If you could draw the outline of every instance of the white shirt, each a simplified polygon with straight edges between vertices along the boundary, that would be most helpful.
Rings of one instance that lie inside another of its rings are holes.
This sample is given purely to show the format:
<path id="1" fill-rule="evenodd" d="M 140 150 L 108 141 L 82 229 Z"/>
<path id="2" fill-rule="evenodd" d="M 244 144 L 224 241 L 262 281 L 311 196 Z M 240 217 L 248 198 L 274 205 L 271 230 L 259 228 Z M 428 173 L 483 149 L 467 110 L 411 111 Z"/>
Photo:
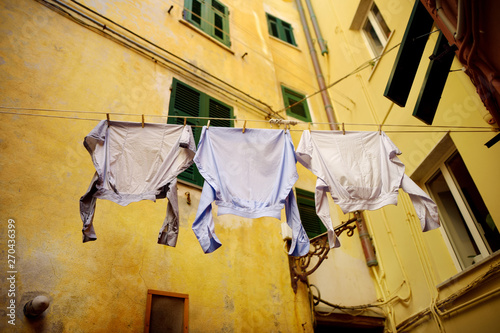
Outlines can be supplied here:
<path id="1" fill-rule="evenodd" d="M 316 190 L 315 197 L 317 214 L 326 226 L 331 224 L 326 191 L 330 193 L 335 203 L 339 205 L 344 213 L 352 212 L 358 210 L 375 210 L 390 204 L 396 205 L 399 187 L 409 194 L 421 223 L 422 230 L 425 231 L 440 227 L 436 205 L 423 190 L 419 187 L 404 173 L 405 169 L 404 165 L 396 155 L 402 154 L 384 132 L 363 132 L 349 131 L 344 133 L 339 131 L 304 131 L 296 152 L 297 160 L 317 176 Z"/>
<path id="2" fill-rule="evenodd" d="M 177 196 L 177 176 L 191 165 L 196 149 L 191 127 L 187 126 L 166 124 L 147 124 L 142 128 L 141 123 L 119 122 L 111 121 L 108 126 L 107 121 L 102 121 L 85 137 L 84 144 L 92 158 L 96 172 L 86 193 L 80 200 L 80 211 L 83 224 L 83 242 L 91 241 L 96 239 L 93 223 L 95 208 L 97 198 L 110 200 L 123 206 L 142 200 L 150 200 L 154 201 L 158 198 L 168 197 L 167 214 L 159 234 L 158 243 L 172 246 L 176 245 L 178 233 L 179 214 Z"/>

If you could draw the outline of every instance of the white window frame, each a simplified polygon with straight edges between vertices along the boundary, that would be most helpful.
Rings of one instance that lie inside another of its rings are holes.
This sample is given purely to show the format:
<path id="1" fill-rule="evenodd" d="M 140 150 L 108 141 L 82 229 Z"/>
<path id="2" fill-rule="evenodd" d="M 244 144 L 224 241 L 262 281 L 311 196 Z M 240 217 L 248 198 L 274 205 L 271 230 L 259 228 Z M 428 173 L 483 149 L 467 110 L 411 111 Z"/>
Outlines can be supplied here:
<path id="1" fill-rule="evenodd" d="M 492 253 L 488 245 L 484 240 L 479 231 L 481 227 L 475 220 L 469 209 L 468 204 L 464 199 L 461 194 L 455 178 L 448 169 L 444 160 L 436 169 L 433 175 L 439 170 L 442 174 L 448 186 L 467 227 L 480 253 L 481 259 L 488 257 Z M 455 252 L 454 246 L 452 245 L 453 241 L 444 228 L 440 228 L 444 239 L 451 254 L 455 265 L 458 271 L 463 270 L 467 268 L 466 264 L 462 262 L 458 255 Z M 425 184 L 429 181 L 431 177 L 426 179 Z M 454 152 L 448 156 L 447 160 Z M 440 213 L 440 217 L 444 215 Z"/>
<path id="2" fill-rule="evenodd" d="M 423 177 L 417 176 L 419 178 L 418 182 L 421 188 L 432 198 L 432 195 L 427 186 L 427 184 L 436 174 L 440 170 L 446 182 L 468 229 L 480 253 L 480 257 L 475 259 L 473 264 L 491 255 L 492 252 L 480 233 L 481 227 L 476 221 L 470 211 L 468 204 L 462 196 L 455 178 L 448 169 L 446 162 L 458 151 L 450 139 L 445 137 L 434 149 L 435 154 L 431 153 L 417 169 L 423 169 L 427 171 Z M 445 229 L 445 226 L 439 229 L 458 273 L 470 267 L 462 263 L 458 255 L 455 251 L 451 237 Z M 445 214 L 441 214 L 439 204 L 437 209 L 441 218 Z M 423 170 L 418 170 L 421 176 Z M 442 224 L 446 224 L 446 222 L 441 219 Z"/>
<path id="3" fill-rule="evenodd" d="M 369 50 L 372 57 L 376 57 L 383 53 L 386 46 L 388 42 L 390 36 L 386 36 L 383 30 L 379 21 L 374 14 L 373 9 L 377 4 L 373 3 L 368 11 L 367 16 L 363 23 L 361 27 L 362 35 L 367 45 Z M 378 53 L 374 45 L 373 39 L 371 35 L 366 31 L 365 31 L 364 27 L 367 21 L 369 21 L 374 29 L 377 36 L 382 45 L 382 50 Z"/>

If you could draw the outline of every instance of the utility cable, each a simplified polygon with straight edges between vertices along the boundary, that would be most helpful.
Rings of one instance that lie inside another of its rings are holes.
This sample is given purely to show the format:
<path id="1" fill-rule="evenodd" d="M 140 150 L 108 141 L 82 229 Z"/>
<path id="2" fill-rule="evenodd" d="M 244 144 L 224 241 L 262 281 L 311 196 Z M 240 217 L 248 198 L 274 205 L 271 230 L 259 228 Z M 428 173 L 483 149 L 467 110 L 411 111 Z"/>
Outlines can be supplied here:
<path id="1" fill-rule="evenodd" d="M 75 0 L 70 0 L 72 2 L 88 11 L 113 24 L 119 27 L 129 33 L 140 39 L 150 45 L 174 57 L 179 60 L 208 75 L 222 83 L 228 85 L 232 88 L 237 90 L 239 89 L 231 85 L 225 81 L 212 74 L 188 61 L 182 58 L 142 36 L 136 33 L 106 16 L 101 14 L 95 10 Z M 188 9 L 184 7 L 184 5 L 179 3 L 176 1 L 172 1 L 172 3 L 175 3 L 185 10 L 196 16 L 214 28 L 220 30 L 220 29 L 210 22 L 199 16 Z M 271 107 L 263 102 L 242 91 L 239 92 L 246 94 L 249 97 L 263 104 L 267 107 L 271 109 Z M 227 34 L 225 31 L 221 31 L 222 33 Z M 241 43 L 248 47 L 249 46 L 239 41 Z M 232 39 L 236 40 L 233 35 Z M 300 66 L 295 63 L 297 66 Z"/>
<path id="2" fill-rule="evenodd" d="M 401 44 L 400 43 L 376 57 L 367 61 L 351 72 L 322 89 L 304 97 L 303 99 L 285 108 L 278 111 L 273 111 L 271 107 L 265 103 L 255 98 L 213 75 L 185 60 L 128 29 L 80 3 L 74 0 L 70 0 L 74 3 L 83 7 L 84 8 L 118 26 L 128 32 L 139 38 L 147 43 L 156 47 L 160 50 L 188 64 L 198 70 L 223 83 L 250 98 L 266 106 L 270 110 L 271 114 L 251 103 L 247 102 L 252 106 L 268 114 L 268 116 L 276 115 L 281 118 L 283 117 L 278 114 L 295 105 L 339 83 L 345 79 L 353 75 L 366 68 L 370 67 L 372 62 L 377 60 Z M 144 52 L 152 53 L 168 63 L 172 64 L 196 76 L 196 74 L 172 61 L 167 59 L 151 50 L 146 48 L 100 23 L 57 0 L 51 0 L 69 9 L 86 18 L 103 29 L 111 32 L 123 38 L 127 41 L 132 43 L 144 51 L 135 50 L 149 57 L 150 56 Z M 77 21 L 81 24 L 95 30 L 95 27 L 89 25 L 82 21 L 77 19 L 69 13 L 61 8 L 56 8 Z M 45 0 L 37 0 L 51 7 L 55 7 L 52 2 Z M 238 98 L 239 97 L 220 87 L 218 88 Z M 210 84 L 214 84 L 204 78 L 197 76 L 201 79 Z M 120 44 L 131 47 L 122 41 L 120 41 Z M 350 125 L 361 125 L 359 124 L 347 124 Z M 157 115 L 148 115 L 152 117 Z M 82 118 L 73 118 L 77 120 Z M 384 124 L 385 127 L 390 125 Z M 96 120 L 94 119 L 86 119 L 89 120 Z M 448 126 L 445 128 L 452 128 Z M 28 115 L 32 114 L 24 114 Z"/>
<path id="3" fill-rule="evenodd" d="M 351 76 L 367 68 L 371 67 L 373 62 L 379 60 L 383 56 L 391 51 L 397 47 L 401 45 L 401 43 L 399 43 L 394 46 L 379 55 L 378 56 L 366 61 L 354 70 L 330 84 L 326 86 L 326 87 L 306 96 L 300 100 L 284 108 L 277 111 L 277 113 L 280 113 L 298 104 L 299 104 L 313 96 L 336 85 Z"/>
<path id="4" fill-rule="evenodd" d="M 172 0 L 171 2 L 176 4 L 184 10 L 190 14 L 195 16 L 206 24 L 230 37 L 231 41 L 237 42 L 244 46 L 253 51 L 264 58 L 265 60 L 269 60 L 267 56 L 261 52 L 253 48 L 246 43 L 227 32 L 221 30 L 211 22 L 205 19 L 192 11 L 177 0 Z M 288 62 L 293 64 L 297 67 L 302 68 L 304 71 L 309 72 L 309 69 L 305 67 L 300 63 L 290 60 L 287 54 L 275 49 L 273 52 L 289 60 Z M 232 25 L 236 27 L 240 30 L 245 33 L 253 39 L 259 42 L 262 41 L 258 38 L 252 33 L 255 31 L 250 31 L 237 24 L 233 20 Z M 288 68 L 275 63 L 274 65 L 293 75 L 297 77 L 293 72 L 288 70 Z M 294 46 L 290 45 L 292 47 L 296 47 Z"/>
<path id="5" fill-rule="evenodd" d="M 496 263 L 491 265 L 488 271 L 474 280 L 466 286 L 455 292 L 442 300 L 434 300 L 434 311 L 429 307 L 399 323 L 397 327 L 398 330 L 405 331 L 416 324 L 423 318 L 430 314 L 433 311 L 442 316 L 447 315 L 464 307 L 461 303 L 454 307 L 443 310 L 442 309 L 450 305 L 458 299 L 491 280 L 497 276 L 500 272 L 500 263 Z M 481 302 L 494 294 L 498 293 L 500 289 L 496 288 L 486 292 L 470 301 L 464 302 L 465 306 L 469 306 L 474 303 Z"/>
<path id="6" fill-rule="evenodd" d="M 274 125 L 281 126 L 280 122 L 272 122 L 262 119 L 248 119 L 226 118 L 182 116 L 172 115 L 118 113 L 98 111 L 72 110 L 66 110 L 42 108 L 30 108 L 18 107 L 0 106 L 0 114 L 5 114 L 66 119 L 96 121 L 104 120 L 106 116 L 112 117 L 117 116 L 136 117 L 161 118 L 166 119 L 171 118 L 212 120 L 241 121 L 267 123 L 272 127 Z M 430 127 L 426 125 L 392 124 L 384 124 L 384 127 L 396 127 L 409 128 L 413 130 L 384 130 L 385 133 L 425 133 L 446 132 L 463 133 L 486 132 L 499 132 L 498 128 L 471 126 L 443 126 L 437 125 Z M 71 116 L 64 116 L 53 114 L 43 114 L 23 112 L 18 111 L 34 111 L 54 113 L 68 113 L 79 114 L 102 115 L 103 119 L 93 118 L 86 118 Z M 355 126 L 376 127 L 380 129 L 381 124 L 365 123 L 336 123 L 336 125 L 341 125 Z M 326 122 L 317 123 L 297 122 L 297 124 L 304 125 L 309 125 L 330 124 Z M 286 123 L 283 120 L 283 125 L 289 126 L 294 124 L 292 122 Z M 288 129 L 291 131 L 302 131 L 305 129 Z M 418 130 L 418 128 L 426 128 L 429 130 Z M 195 125 L 194 127 L 203 127 Z M 441 130 L 435 130 L 436 127 Z M 16 110 L 14 111 L 6 111 L 8 110 Z"/>
<path id="7" fill-rule="evenodd" d="M 206 74 L 223 83 L 229 85 L 233 88 L 237 89 L 228 83 L 188 61 L 167 50 L 146 38 L 136 33 L 117 22 L 79 2 L 74 0 L 70 0 L 72 2 L 88 11 L 113 24 L 117 26 L 152 46 L 160 50 L 165 52 L 179 60 L 189 65 Z M 194 13 L 183 5 L 173 0 L 172 3 L 176 4 L 193 15 L 194 15 L 202 21 L 225 34 L 229 35 L 226 31 L 222 31 L 212 23 Z M 265 55 L 254 49 L 245 43 L 232 36 L 230 41 L 236 41 L 263 57 L 264 59 L 269 60 Z M 294 72 L 288 70 L 288 68 L 275 63 L 274 65 L 289 73 L 308 85 L 313 87 L 311 84 L 298 77 Z M 307 70 L 299 64 L 290 60 L 289 62 L 294 64 L 296 67 L 300 67 L 307 71 Z M 255 99 L 253 96 L 248 95 L 248 97 Z M 271 108 L 269 105 L 265 104 L 267 107 Z M 288 56 L 280 55 L 286 58 Z M 257 99 L 261 104 L 263 102 Z"/>
<path id="8" fill-rule="evenodd" d="M 99 27 L 99 32 L 102 33 L 110 32 L 107 35 L 120 44 L 128 47 L 150 58 L 154 55 L 153 59 L 156 60 L 155 57 L 166 62 L 167 63 L 183 70 L 203 81 L 235 97 L 244 101 L 253 107 L 268 114 L 273 113 L 271 106 L 235 87 L 225 81 L 177 56 L 142 37 L 117 24 L 119 26 L 135 36 L 158 48 L 160 50 L 186 63 L 214 79 L 218 80 L 237 92 L 265 106 L 269 111 L 263 109 L 229 91 L 228 90 L 216 85 L 214 83 L 177 63 L 138 43 L 114 30 L 71 7 L 57 0 L 37 0 L 47 6 L 67 15 L 80 24 L 92 30 L 96 30 L 97 28 L 77 18 L 61 7 L 63 7 L 85 18 Z M 58 7 L 54 4 L 55 3 L 60 6 Z M 118 37 L 112 37 L 112 34 Z M 135 46 L 135 48 L 130 45 L 131 44 Z"/>

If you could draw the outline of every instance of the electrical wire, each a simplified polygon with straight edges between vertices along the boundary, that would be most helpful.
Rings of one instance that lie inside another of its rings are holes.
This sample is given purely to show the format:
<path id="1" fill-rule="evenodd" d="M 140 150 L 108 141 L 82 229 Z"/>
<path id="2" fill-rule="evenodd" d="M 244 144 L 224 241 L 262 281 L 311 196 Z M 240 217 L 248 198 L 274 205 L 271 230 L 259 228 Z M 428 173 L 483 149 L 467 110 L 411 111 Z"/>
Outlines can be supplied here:
<path id="1" fill-rule="evenodd" d="M 327 89 L 332 87 L 347 78 L 370 66 L 372 62 L 378 59 L 401 44 L 398 44 L 376 57 L 367 61 L 351 72 L 341 78 L 330 84 L 325 88 L 306 96 L 301 100 L 279 111 L 275 111 L 269 106 L 263 102 L 243 92 L 246 96 L 252 98 L 269 107 L 271 113 L 267 115 L 277 115 L 281 112 Z M 135 36 L 167 53 L 197 69 L 211 76 L 211 74 L 195 66 L 189 62 L 162 48 L 148 40 L 136 34 L 130 30 L 120 25 L 106 17 L 81 4 L 73 0 L 71 1 L 81 6 L 107 20 L 119 26 Z M 460 132 L 474 132 L 493 131 L 492 129 L 483 127 L 482 128 L 462 127 Z M 58 9 L 78 22 L 90 28 L 95 29 L 95 27 L 89 25 L 76 18 L 69 13 L 60 8 L 56 8 Z M 96 119 L 72 117 L 49 116 L 55 118 L 59 118 L 85 120 L 98 120 Z M 97 25 L 101 25 L 103 30 L 105 29 L 114 33 L 119 34 L 110 29 L 89 17 L 86 17 Z M 342 125 L 367 126 L 382 126 L 378 124 L 347 124 L 342 123 Z M 212 77 L 228 85 L 232 88 L 236 88 L 224 81 L 214 76 Z M 52 3 L 45 0 L 38 0 L 50 6 L 54 6 Z M 59 2 L 58 0 L 52 0 L 74 11 L 72 8 Z M 423 131 L 411 131 L 414 133 L 422 133 L 431 132 L 428 130 Z M 35 116 L 35 114 L 17 113 L 18 115 Z M 409 127 L 409 125 L 394 125 L 384 124 L 384 126 L 405 126 Z M 147 115 L 149 117 L 167 117 L 169 116 Z M 166 61 L 177 66 L 179 65 L 162 57 Z M 442 128 L 452 129 L 454 126 L 444 126 Z M 397 132 L 401 133 L 409 131 L 384 131 L 387 132 Z M 93 112 L 96 114 L 109 114 L 111 113 Z M 121 41 L 119 42 L 128 47 L 132 47 Z M 154 52 L 146 48 L 142 47 L 147 52 Z M 49 110 L 51 111 L 62 112 L 61 110 Z M 316 124 L 330 124 L 328 123 L 313 123 Z M 258 120 L 246 120 L 249 121 L 260 121 Z M 437 128 L 440 126 L 433 126 L 433 128 Z M 79 14 L 85 16 L 85 15 L 76 11 Z M 187 68 L 180 68 L 187 71 Z M 120 114 L 123 115 L 132 115 L 130 114 Z M 190 117 L 193 118 L 201 119 L 197 117 Z M 49 111 L 47 108 L 43 111 Z M 68 111 L 72 113 L 77 111 Z M 230 121 L 235 119 L 226 119 Z M 430 130 L 433 132 L 438 132 L 434 130 Z M 36 109 L 28 109 L 32 111 Z M 336 123 L 336 125 L 340 125 L 340 123 Z M 421 126 L 427 128 L 429 126 Z M 256 106 L 250 103 L 249 105 Z M 123 38 L 127 39 L 124 35 Z M 138 44 L 132 41 L 134 44 Z M 448 130 L 442 132 L 448 132 Z M 146 55 L 143 51 L 142 53 Z M 258 109 L 263 110 L 257 107 Z"/>
<path id="2" fill-rule="evenodd" d="M 377 61 L 386 54 L 393 50 L 397 47 L 401 45 L 401 43 L 396 44 L 396 45 L 385 51 L 376 57 L 366 61 L 360 65 L 354 70 L 330 84 L 329 83 L 326 87 L 306 96 L 302 99 L 284 108 L 275 112 L 279 113 L 283 112 L 292 107 L 296 105 L 301 103 L 307 99 L 316 95 L 336 85 L 351 76 L 356 74 L 361 71 L 372 66 L 372 62 Z"/>
<path id="3" fill-rule="evenodd" d="M 68 110 L 41 108 L 11 107 L 7 106 L 0 106 L 0 114 L 4 114 L 41 117 L 56 118 L 78 120 L 99 121 L 104 120 L 106 116 L 146 117 L 153 118 L 161 118 L 166 119 L 171 118 L 211 120 L 239 121 L 237 118 L 224 118 L 202 117 L 184 116 L 170 115 L 118 113 L 98 111 L 76 110 Z M 465 133 L 498 132 L 499 128 L 466 126 L 444 126 L 436 125 L 431 128 L 427 125 L 393 124 L 384 124 L 384 127 L 396 127 L 409 128 L 413 130 L 384 130 L 385 133 L 427 133 L 444 132 Z M 68 113 L 79 114 L 102 115 L 102 119 L 95 118 L 67 116 L 21 112 L 17 111 L 34 111 L 54 113 Z M 335 123 L 336 125 L 361 126 L 369 127 L 372 126 L 380 129 L 380 124 L 366 123 Z M 240 121 L 268 123 L 272 129 L 273 124 L 280 126 L 280 123 L 272 122 L 262 119 L 240 119 Z M 298 124 L 305 125 L 319 125 L 321 124 L 328 125 L 328 122 L 318 122 L 314 123 L 298 122 Z M 302 131 L 305 129 L 288 129 L 291 131 Z M 190 127 L 203 127 L 203 125 L 193 125 Z M 292 124 L 282 123 L 281 125 L 289 126 Z M 429 128 L 426 130 L 418 130 L 418 128 Z M 16 110 L 15 112 L 4 110 Z M 434 130 L 438 128 L 442 130 Z"/>
<path id="4" fill-rule="evenodd" d="M 261 56 L 266 60 L 269 60 L 268 56 L 256 49 L 252 47 L 248 44 L 240 39 L 236 38 L 234 34 L 230 36 L 229 32 L 222 31 L 211 22 L 207 20 L 193 12 L 182 3 L 177 0 L 172 0 L 171 2 L 176 4 L 184 10 L 190 14 L 195 16 L 206 24 L 230 37 L 232 42 L 233 41 L 237 42 Z M 280 52 L 278 49 L 274 49 L 273 52 L 288 60 L 287 63 L 294 64 L 295 67 L 300 68 L 306 72 L 309 72 L 309 69 L 302 64 L 294 61 L 285 53 Z M 262 41 L 256 35 L 255 37 L 254 31 L 247 30 L 238 24 L 233 20 L 230 27 L 237 27 L 241 31 L 245 33 L 257 42 Z M 276 63 L 274 65 L 282 69 L 288 73 L 296 77 L 300 80 L 312 87 L 312 85 L 299 77 L 293 72 L 288 70 L 289 66 L 288 67 L 282 66 Z"/>
<path id="5" fill-rule="evenodd" d="M 134 35 L 147 43 L 165 52 L 207 74 L 217 79 L 222 82 L 226 83 L 226 82 L 209 73 L 186 60 L 165 49 L 145 38 L 137 34 L 124 26 L 77 1 L 71 0 L 75 4 L 89 11 L 107 21 Z M 177 1 L 172 0 L 171 2 L 177 5 L 198 18 L 206 24 L 223 33 L 229 35 L 226 31 L 222 31 L 212 23 L 194 13 L 183 5 Z M 261 52 L 253 48 L 244 42 L 232 36 L 230 40 L 238 42 L 262 57 L 266 60 L 269 60 L 267 56 Z M 304 83 L 313 88 L 314 86 L 304 80 L 295 74 L 297 73 L 288 70 L 289 67 L 285 67 L 275 63 L 274 65 L 289 73 Z M 290 58 L 275 50 L 274 52 L 289 60 L 288 62 L 293 64 L 297 67 L 301 68 L 305 71 L 309 71 L 300 64 L 289 59 Z M 240 28 L 241 30 L 246 32 L 252 37 L 254 36 L 244 29 Z M 231 24 L 235 26 L 235 23 Z"/>
<path id="6" fill-rule="evenodd" d="M 114 21 L 92 9 L 74 0 L 70 0 L 74 3 L 108 21 L 116 25 L 151 45 L 152 45 L 165 52 L 205 73 L 222 82 L 228 84 L 224 81 L 196 66 L 184 59 L 163 48 Z M 282 112 L 327 89 L 339 83 L 350 76 L 355 74 L 364 69 L 371 67 L 373 62 L 378 60 L 393 49 L 401 44 L 401 42 L 390 49 L 375 57 L 366 61 L 355 70 L 338 80 L 329 85 L 324 89 L 319 90 L 311 94 L 306 96 L 301 100 L 276 112 Z M 212 26 L 215 29 L 220 29 L 210 22 L 194 13 L 189 9 L 184 7 L 184 5 L 174 0 L 170 1 L 176 4 L 193 15 L 197 17 L 205 23 Z M 297 78 L 301 81 L 309 86 L 314 88 L 312 84 L 297 76 L 295 73 L 288 70 L 289 66 L 285 67 L 275 63 L 274 65 L 276 66 Z M 240 40 L 232 36 L 231 39 L 238 42 L 261 56 L 268 61 L 268 57 Z M 296 67 L 301 68 L 305 71 L 309 71 L 300 64 L 291 60 L 290 58 L 276 50 L 272 51 L 276 53 L 282 57 L 288 59 L 288 63 L 294 64 Z M 246 32 L 253 37 L 253 34 L 240 27 L 241 30 Z M 230 35 L 225 31 L 221 31 L 225 34 Z M 266 104 L 265 105 L 271 109 L 271 107 Z M 260 103 L 264 103 L 262 101 L 258 100 Z"/>
<path id="7" fill-rule="evenodd" d="M 152 45 L 172 56 L 188 64 L 232 88 L 248 97 L 253 99 L 269 108 L 271 112 L 262 110 L 262 109 L 247 101 L 246 102 L 260 110 L 266 112 L 269 116 L 276 115 L 281 118 L 280 113 L 293 106 L 327 89 L 332 87 L 347 78 L 366 68 L 370 67 L 372 62 L 377 60 L 401 44 L 398 44 L 376 57 L 367 61 L 351 72 L 320 90 L 306 96 L 301 100 L 285 108 L 275 112 L 270 106 L 263 102 L 238 89 L 217 77 L 201 69 L 187 61 L 164 49 L 104 16 L 81 4 L 73 0 L 71 1 L 91 11 L 95 14 L 119 26 L 147 43 Z M 88 17 L 87 18 L 105 30 L 112 32 L 139 47 L 142 50 L 133 49 L 149 57 L 149 52 L 159 56 L 162 59 L 194 75 L 195 74 L 173 62 L 140 45 L 124 36 L 123 36 L 102 24 Z M 77 22 L 94 30 L 96 28 L 76 18 L 59 7 L 57 9 L 77 21 Z M 492 131 L 492 128 L 480 128 L 480 130 L 464 130 L 454 132 L 475 132 Z M 74 11 L 80 15 L 87 17 L 83 14 L 62 3 L 57 0 L 51 0 Z M 82 118 L 60 117 L 51 116 L 56 118 L 60 118 L 84 120 L 95 120 L 97 119 Z M 44 0 L 37 0 L 51 7 L 54 7 L 54 3 Z M 133 47 L 120 40 L 119 43 L 128 47 Z M 386 132 L 403 133 L 408 131 L 384 131 Z M 425 133 L 431 131 L 411 131 L 414 133 Z M 235 95 L 220 87 L 217 87 L 224 91 L 236 97 Z M 213 84 L 202 77 L 198 77 L 208 83 Z M 36 116 L 32 114 L 22 114 L 28 116 Z M 367 126 L 377 126 L 374 123 Z M 346 124 L 349 125 L 363 125 L 361 124 Z M 443 128 L 452 128 L 450 125 Z M 158 115 L 147 115 L 150 117 Z M 387 123 L 383 126 L 390 126 Z M 466 127 L 466 129 L 470 129 L 472 127 Z M 431 130 L 433 133 L 438 131 Z M 395 125 L 398 126 L 406 126 L 404 125 Z M 437 126 L 433 126 L 435 129 Z"/>
<path id="8" fill-rule="evenodd" d="M 491 265 L 488 271 L 483 274 L 464 287 L 442 300 L 434 300 L 434 310 L 429 307 L 399 323 L 397 327 L 398 330 L 405 331 L 419 322 L 423 318 L 429 315 L 432 311 L 440 316 L 447 315 L 464 307 L 465 306 L 470 306 L 471 304 L 483 301 L 490 296 L 499 292 L 500 288 L 493 289 L 477 297 L 470 301 L 455 306 L 455 307 L 444 310 L 440 309 L 447 307 L 461 297 L 491 280 L 500 273 L 500 263 L 496 263 Z"/>
<path id="9" fill-rule="evenodd" d="M 165 62 L 164 65 L 173 70 L 169 65 L 172 65 L 179 69 L 188 73 L 210 85 L 214 86 L 230 95 L 242 100 L 253 107 L 268 114 L 269 116 L 269 111 L 263 109 L 250 102 L 230 91 L 214 84 L 214 83 L 177 63 L 140 44 L 90 17 L 67 5 L 57 0 L 37 0 L 48 7 L 71 18 L 74 21 L 91 30 L 104 34 L 114 41 L 143 55 L 160 63 Z M 225 81 L 206 71 L 175 55 L 142 37 L 123 27 L 121 27 L 147 43 L 154 46 L 167 54 L 183 61 L 194 68 L 215 79 L 244 96 L 253 100 L 263 105 L 273 113 L 272 108 L 267 104 L 237 88 Z M 81 16 L 96 25 L 96 26 L 87 23 L 71 14 L 67 9 Z M 63 9 L 62 7 L 66 8 L 67 10 Z"/>
<path id="10" fill-rule="evenodd" d="M 169 51 L 160 46 L 146 38 L 136 33 L 106 16 L 101 14 L 95 10 L 75 0 L 70 0 L 75 4 L 89 11 L 107 21 L 117 26 L 131 34 L 139 38 L 145 42 L 161 50 L 191 66 L 204 73 L 218 80 L 223 83 L 228 83 L 201 68 Z M 220 29 L 212 23 L 194 13 L 183 5 L 177 1 L 173 0 L 171 2 L 178 5 L 180 7 L 199 18 L 200 20 L 221 32 L 229 36 L 229 33 Z M 244 45 L 248 48 L 257 53 L 267 60 L 269 59 L 263 54 L 252 48 L 247 44 L 236 38 L 232 36 L 231 40 L 235 40 Z M 302 67 L 301 64 L 294 62 L 290 60 L 290 63 L 292 63 L 297 67 Z M 288 69 L 277 64 L 274 65 L 281 68 L 286 70 Z M 240 28 L 242 30 L 247 32 L 251 37 L 252 35 L 247 31 Z M 287 71 L 291 74 L 295 74 L 292 71 Z M 304 71 L 307 68 L 303 67 Z M 233 25 L 237 25 L 234 22 Z M 308 82 L 301 80 L 306 83 Z M 260 99 L 259 102 L 264 103 L 260 101 Z M 250 95 L 247 96 L 251 97 Z"/>
<path id="11" fill-rule="evenodd" d="M 353 71 L 332 83 L 326 87 L 306 96 L 302 99 L 278 111 L 274 111 L 269 105 L 250 95 L 242 91 L 223 80 L 211 74 L 152 42 L 93 10 L 74 0 L 70 0 L 74 3 L 108 21 L 116 25 L 145 42 L 151 45 L 200 71 L 221 82 L 240 93 L 266 106 L 271 112 L 262 109 L 247 101 L 244 101 L 259 110 L 266 112 L 269 116 L 276 115 L 281 118 L 284 117 L 278 114 L 286 110 L 327 89 L 332 87 L 347 78 L 366 68 L 370 67 L 372 63 L 397 47 L 400 43 L 387 50 L 378 56 L 365 62 Z M 127 42 L 113 38 L 120 44 L 133 49 L 138 52 L 148 57 L 151 57 L 150 53 L 172 65 L 176 66 L 185 71 L 195 76 L 209 84 L 215 85 L 213 83 L 181 66 L 173 61 L 166 58 L 111 29 L 105 25 L 93 19 L 63 3 L 57 0 L 36 0 L 50 7 L 55 7 L 58 11 L 62 12 L 81 24 L 93 30 L 98 29 L 90 25 L 75 17 L 60 7 L 56 7 L 53 3 L 54 2 L 86 18 L 101 28 L 100 33 L 104 33 L 108 31 L 123 39 Z M 221 87 L 217 87 L 225 92 L 238 98 L 239 97 Z M 138 48 L 134 48 L 125 42 L 131 43 Z M 158 60 L 153 57 L 156 62 Z"/>

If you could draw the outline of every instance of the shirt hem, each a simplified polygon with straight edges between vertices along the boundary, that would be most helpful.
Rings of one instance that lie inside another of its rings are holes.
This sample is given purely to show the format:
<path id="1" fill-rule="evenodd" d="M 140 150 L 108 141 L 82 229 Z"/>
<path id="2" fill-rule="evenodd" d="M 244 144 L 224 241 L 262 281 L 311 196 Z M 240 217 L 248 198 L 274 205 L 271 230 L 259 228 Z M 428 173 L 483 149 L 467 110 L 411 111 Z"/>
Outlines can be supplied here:
<path id="1" fill-rule="evenodd" d="M 247 218 L 273 217 L 281 221 L 281 211 L 283 207 L 276 207 L 265 209 L 252 210 L 244 209 L 239 209 L 232 207 L 228 207 L 222 206 L 216 202 L 218 206 L 218 211 L 217 216 L 221 215 L 230 214 L 239 216 Z"/>
<path id="2" fill-rule="evenodd" d="M 344 214 L 358 210 L 376 210 L 381 208 L 387 205 L 397 205 L 398 201 L 398 191 L 382 198 L 378 198 L 377 200 L 368 199 L 364 200 L 362 199 L 358 199 L 354 202 L 350 202 L 335 200 L 342 210 Z"/>

